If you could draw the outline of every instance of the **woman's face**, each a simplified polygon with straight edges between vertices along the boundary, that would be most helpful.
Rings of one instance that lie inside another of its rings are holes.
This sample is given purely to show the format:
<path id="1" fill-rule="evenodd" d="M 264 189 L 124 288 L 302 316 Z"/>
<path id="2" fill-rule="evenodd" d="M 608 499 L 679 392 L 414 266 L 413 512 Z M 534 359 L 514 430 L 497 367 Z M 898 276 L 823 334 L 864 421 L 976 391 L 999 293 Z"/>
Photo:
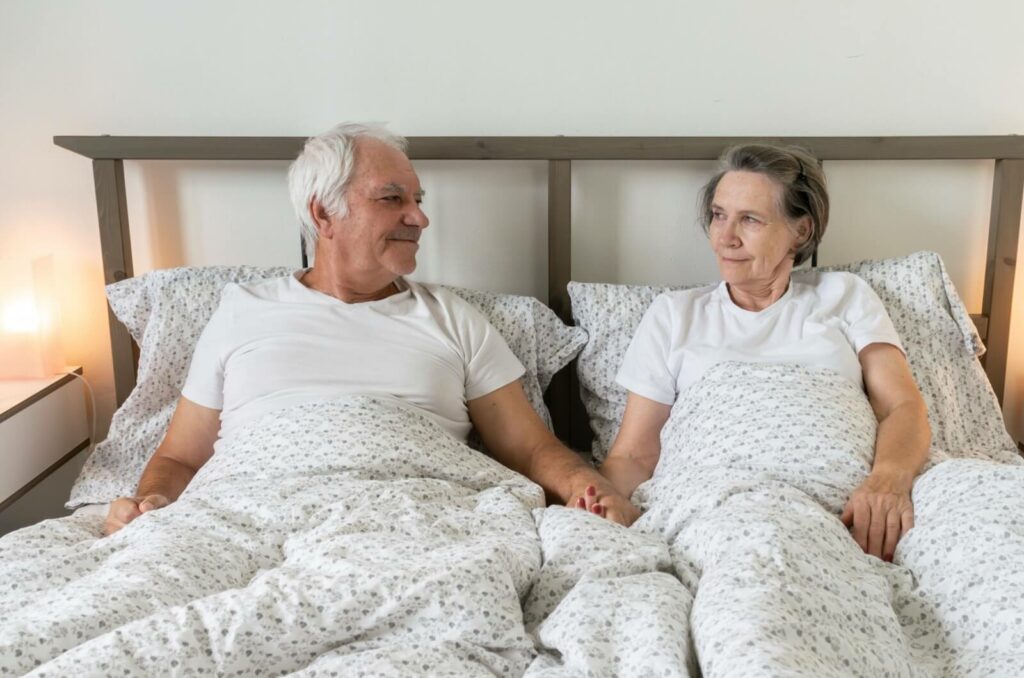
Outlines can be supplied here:
<path id="1" fill-rule="evenodd" d="M 804 217 L 794 224 L 789 223 L 779 208 L 781 187 L 766 175 L 744 171 L 732 171 L 725 174 L 717 185 L 712 203 L 712 219 L 709 228 L 710 243 L 716 255 L 722 279 L 731 285 L 742 287 L 770 286 L 773 282 L 789 275 L 793 266 L 793 254 L 797 246 L 803 239 L 797 232 L 808 233 L 810 224 L 808 218 Z"/>

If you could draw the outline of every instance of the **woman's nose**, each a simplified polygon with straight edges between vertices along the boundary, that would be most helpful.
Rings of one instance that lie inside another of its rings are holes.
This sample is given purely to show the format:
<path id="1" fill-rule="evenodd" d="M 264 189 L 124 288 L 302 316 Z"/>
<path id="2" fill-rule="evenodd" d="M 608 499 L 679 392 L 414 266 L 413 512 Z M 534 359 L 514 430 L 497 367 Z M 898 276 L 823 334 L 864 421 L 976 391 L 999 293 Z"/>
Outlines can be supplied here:
<path id="1" fill-rule="evenodd" d="M 737 246 L 739 242 L 736 226 L 732 221 L 724 221 L 717 224 L 715 230 L 716 238 L 717 242 L 723 246 Z"/>

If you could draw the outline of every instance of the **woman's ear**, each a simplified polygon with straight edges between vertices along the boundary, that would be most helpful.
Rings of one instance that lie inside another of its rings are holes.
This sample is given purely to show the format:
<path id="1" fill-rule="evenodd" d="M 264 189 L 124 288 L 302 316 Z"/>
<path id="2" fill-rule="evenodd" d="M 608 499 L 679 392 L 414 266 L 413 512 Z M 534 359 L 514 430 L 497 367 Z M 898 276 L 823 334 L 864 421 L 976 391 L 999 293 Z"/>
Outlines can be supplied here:
<path id="1" fill-rule="evenodd" d="M 810 215 L 803 215 L 797 222 L 798 245 L 803 245 L 810 239 L 812 232 L 812 221 Z"/>

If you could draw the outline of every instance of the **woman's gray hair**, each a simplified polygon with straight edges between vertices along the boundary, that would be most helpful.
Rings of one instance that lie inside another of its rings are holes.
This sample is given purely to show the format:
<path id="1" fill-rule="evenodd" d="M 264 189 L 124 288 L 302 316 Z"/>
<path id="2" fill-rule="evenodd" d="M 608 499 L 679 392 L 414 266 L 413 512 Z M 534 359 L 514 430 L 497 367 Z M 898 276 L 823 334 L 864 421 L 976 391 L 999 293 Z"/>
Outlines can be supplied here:
<path id="1" fill-rule="evenodd" d="M 775 146 L 763 144 L 749 144 L 727 148 L 719 159 L 719 170 L 702 189 L 698 198 L 699 219 L 706 234 L 709 230 L 712 219 L 712 205 L 718 183 L 727 172 L 738 171 L 757 172 L 773 180 L 779 186 L 780 210 L 791 222 L 807 215 L 812 223 L 809 237 L 795 251 L 794 265 L 798 266 L 809 259 L 820 243 L 827 227 L 829 215 L 829 199 L 824 173 L 818 160 L 805 149 L 791 146 Z"/>
<path id="2" fill-rule="evenodd" d="M 404 153 L 408 144 L 404 138 L 389 131 L 383 125 L 371 123 L 341 123 L 326 131 L 307 140 L 302 151 L 289 168 L 288 177 L 290 197 L 296 214 L 300 221 L 301 234 L 307 255 L 312 262 L 319 233 L 309 206 L 315 198 L 332 215 L 344 217 L 348 210 L 346 193 L 356 165 L 356 141 L 362 138 L 376 139 Z"/>

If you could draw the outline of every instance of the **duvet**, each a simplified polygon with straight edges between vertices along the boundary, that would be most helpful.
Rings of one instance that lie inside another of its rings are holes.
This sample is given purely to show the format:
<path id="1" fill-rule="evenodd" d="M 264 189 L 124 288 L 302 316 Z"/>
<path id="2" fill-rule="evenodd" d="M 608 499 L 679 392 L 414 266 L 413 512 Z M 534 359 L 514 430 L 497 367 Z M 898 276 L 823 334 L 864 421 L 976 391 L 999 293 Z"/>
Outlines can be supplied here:
<path id="1" fill-rule="evenodd" d="M 838 518 L 845 501 L 870 470 L 877 421 L 862 391 L 835 373 L 782 365 L 767 366 L 731 363 L 716 366 L 676 404 L 662 433 L 662 455 L 653 478 L 638 489 L 634 499 L 648 509 L 634 529 L 661 537 L 668 547 L 674 573 L 693 595 L 689 626 L 703 676 L 1024 676 L 1024 524 L 1024 466 L 973 459 L 949 459 L 930 466 L 917 481 L 913 494 L 917 524 L 901 541 L 892 565 L 862 554 Z M 947 458 L 949 451 L 933 450 L 933 459 Z"/>
<path id="2" fill-rule="evenodd" d="M 85 516 L 50 521 L 6 536 L 0 545 L 0 674 L 69 675 L 277 675 L 285 673 L 368 675 L 382 674 L 521 675 L 536 655 L 524 626 L 520 603 L 541 567 L 540 543 L 531 510 L 543 506 L 543 490 L 484 455 L 454 441 L 442 429 L 406 408 L 367 398 L 307 405 L 266 416 L 220 448 L 173 506 L 144 515 L 109 539 L 97 539 L 99 519 Z"/>
<path id="3" fill-rule="evenodd" d="M 34 526 L 0 538 L 0 675 L 213 675 L 792 676 L 1024 676 L 1024 466 L 955 458 L 932 465 L 915 485 L 916 526 L 903 540 L 891 565 L 862 554 L 836 516 L 870 467 L 876 423 L 862 392 L 835 374 L 796 367 L 725 364 L 713 369 L 677 403 L 662 436 L 662 457 L 654 476 L 633 497 L 647 512 L 629 531 L 581 511 L 544 506 L 541 488 L 455 440 L 420 414 L 368 397 L 312 404 L 268 415 L 223 445 L 173 506 L 143 516 L 109 539 L 98 539 L 99 518 L 79 515 Z"/>

